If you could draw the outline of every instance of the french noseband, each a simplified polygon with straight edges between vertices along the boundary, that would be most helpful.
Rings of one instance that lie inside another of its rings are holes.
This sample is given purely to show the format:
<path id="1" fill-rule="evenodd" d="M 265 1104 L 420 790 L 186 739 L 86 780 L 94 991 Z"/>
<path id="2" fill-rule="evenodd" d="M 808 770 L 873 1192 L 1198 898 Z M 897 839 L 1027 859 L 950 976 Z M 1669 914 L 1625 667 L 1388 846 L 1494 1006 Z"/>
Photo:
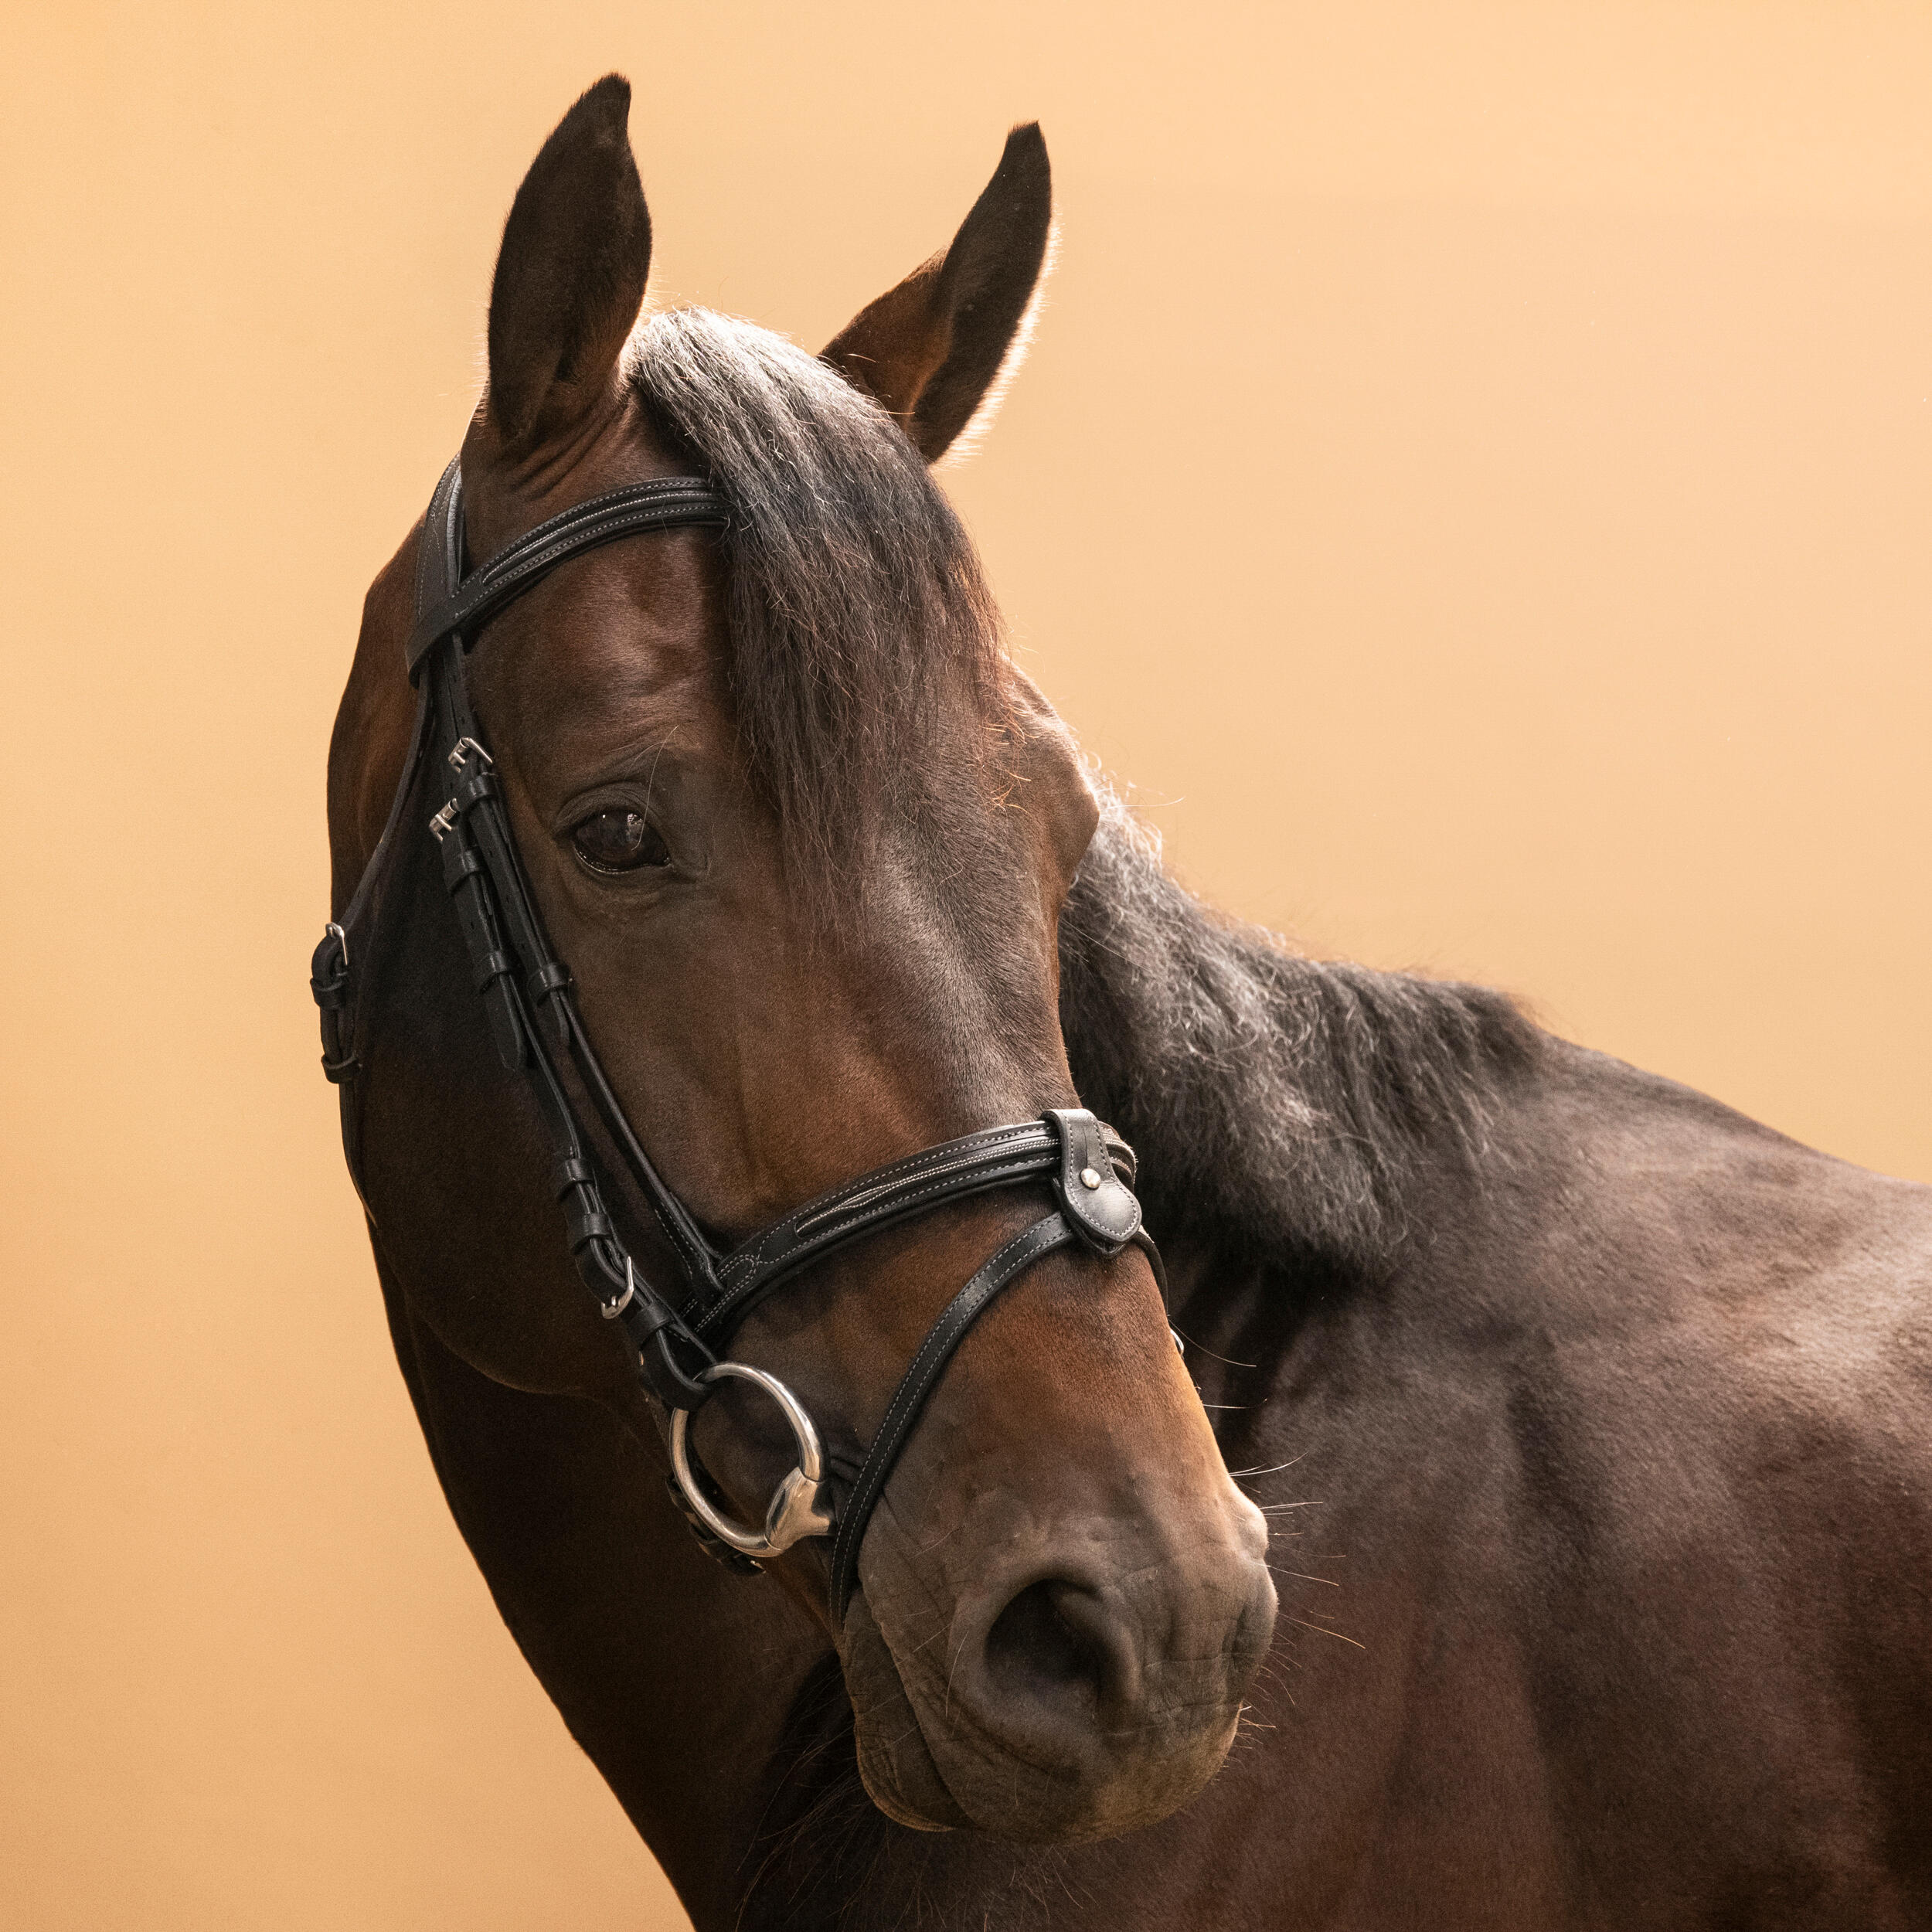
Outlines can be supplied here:
<path id="1" fill-rule="evenodd" d="M 419 694 L 410 748 L 383 833 L 349 905 L 315 949 L 310 982 L 321 1012 L 324 1072 L 341 1090 L 345 1155 L 362 1192 L 355 1083 L 365 1075 L 357 1010 L 375 968 L 382 882 L 410 818 L 410 800 L 440 800 L 428 821 L 499 1060 L 529 1083 L 549 1132 L 552 1181 L 576 1269 L 604 1316 L 625 1330 L 645 1384 L 671 1413 L 672 1493 L 707 1549 L 746 1570 L 811 1536 L 832 1536 L 829 1600 L 835 1626 L 842 1622 L 866 1525 L 930 1391 L 971 1324 L 1007 1285 L 1042 1256 L 1076 1243 L 1107 1258 L 1138 1244 L 1163 1273 L 1134 1193 L 1132 1151 L 1087 1111 L 1065 1108 L 927 1148 L 810 1201 L 727 1253 L 717 1249 L 653 1164 L 617 1098 L 582 1022 L 570 971 L 549 947 L 467 689 L 466 655 L 488 622 L 566 559 L 614 540 L 682 526 L 728 527 L 731 505 L 708 481 L 665 478 L 611 492 L 563 512 L 465 574 L 461 462 L 451 462 L 432 495 L 420 545 L 406 667 Z M 934 1322 L 895 1391 L 876 1437 L 837 1504 L 816 1428 L 791 1390 L 768 1372 L 721 1357 L 749 1311 L 801 1269 L 862 1236 L 991 1189 L 1044 1182 L 1053 1207 L 988 1257 Z M 721 1383 L 735 1379 L 755 1385 L 775 1402 L 794 1434 L 799 1461 L 774 1493 L 762 1529 L 733 1522 L 690 1454 L 689 1418 Z M 645 1277 L 607 1208 L 604 1177 L 563 1070 L 566 1063 L 667 1240 L 683 1286 L 675 1302 Z"/>

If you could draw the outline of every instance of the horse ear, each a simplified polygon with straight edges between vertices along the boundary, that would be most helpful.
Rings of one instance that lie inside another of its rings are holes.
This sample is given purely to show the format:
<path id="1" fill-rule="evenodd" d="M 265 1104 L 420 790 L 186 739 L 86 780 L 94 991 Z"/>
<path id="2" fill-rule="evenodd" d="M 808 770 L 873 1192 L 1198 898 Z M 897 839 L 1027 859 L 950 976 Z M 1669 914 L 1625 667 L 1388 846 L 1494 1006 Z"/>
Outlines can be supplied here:
<path id="1" fill-rule="evenodd" d="M 488 418 L 509 447 L 539 447 L 583 417 L 604 392 L 643 302 L 651 251 L 650 219 L 627 133 L 630 83 L 614 73 L 583 94 L 549 138 L 525 177 L 507 220 L 493 279 L 488 315 Z"/>
<path id="2" fill-rule="evenodd" d="M 1050 168 L 1039 127 L 1032 123 L 1012 131 L 997 169 L 950 246 L 859 314 L 823 352 L 823 358 L 893 413 L 929 461 L 939 458 L 997 389 L 1025 349 L 1031 306 L 1046 264 L 1052 228 Z"/>

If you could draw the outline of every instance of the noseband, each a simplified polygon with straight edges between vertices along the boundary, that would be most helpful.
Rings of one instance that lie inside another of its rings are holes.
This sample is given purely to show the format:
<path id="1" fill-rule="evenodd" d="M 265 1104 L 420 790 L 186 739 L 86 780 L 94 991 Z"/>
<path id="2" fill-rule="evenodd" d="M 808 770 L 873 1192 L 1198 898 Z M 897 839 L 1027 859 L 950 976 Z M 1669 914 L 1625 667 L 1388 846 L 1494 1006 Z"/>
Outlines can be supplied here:
<path id="1" fill-rule="evenodd" d="M 324 1072 L 341 1091 L 345 1155 L 360 1192 L 359 1112 L 351 1092 L 363 1073 L 357 1010 L 374 967 L 381 886 L 419 787 L 442 801 L 428 821 L 499 1059 L 529 1082 L 549 1131 L 552 1182 L 574 1264 L 603 1315 L 624 1328 L 645 1385 L 671 1412 L 672 1492 L 707 1549 L 746 1570 L 809 1536 L 832 1536 L 829 1598 L 835 1627 L 843 1621 L 865 1528 L 932 1388 L 972 1323 L 1004 1287 L 1042 1256 L 1076 1243 L 1106 1258 L 1138 1245 L 1162 1279 L 1159 1256 L 1141 1223 L 1131 1150 L 1088 1111 L 1063 1108 L 927 1148 L 818 1197 L 726 1253 L 714 1246 L 651 1161 L 617 1100 L 583 1025 L 570 971 L 549 944 L 467 690 L 466 655 L 487 623 L 566 559 L 624 537 L 685 526 L 727 527 L 729 502 L 702 479 L 666 478 L 611 492 L 563 512 L 465 575 L 460 461 L 451 462 L 432 497 L 420 544 L 406 669 L 419 693 L 411 746 L 386 827 L 349 906 L 315 951 L 311 985 L 321 1014 Z M 824 1454 L 811 1420 L 790 1389 L 766 1372 L 722 1358 L 740 1324 L 765 1296 L 807 1266 L 860 1237 L 990 1189 L 1045 1182 L 1054 1206 L 991 1255 L 940 1313 L 896 1387 L 876 1438 L 833 1509 Z M 756 1385 L 776 1403 L 794 1433 L 799 1465 L 778 1485 L 761 1531 L 731 1521 L 689 1452 L 689 1418 L 723 1380 Z M 606 1207 L 604 1175 L 563 1070 L 566 1062 L 663 1232 L 683 1282 L 675 1302 L 645 1277 Z"/>

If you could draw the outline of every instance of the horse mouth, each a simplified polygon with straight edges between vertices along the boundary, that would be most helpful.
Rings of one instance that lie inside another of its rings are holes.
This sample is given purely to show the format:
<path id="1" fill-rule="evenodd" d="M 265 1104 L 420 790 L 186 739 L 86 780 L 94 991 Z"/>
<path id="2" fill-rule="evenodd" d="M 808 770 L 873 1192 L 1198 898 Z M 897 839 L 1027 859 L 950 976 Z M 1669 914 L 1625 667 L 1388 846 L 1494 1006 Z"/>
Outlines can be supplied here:
<path id="1" fill-rule="evenodd" d="M 914 1829 L 930 1832 L 971 1828 L 974 1822 L 951 1794 L 934 1757 L 890 1650 L 862 1590 L 853 1594 L 843 1627 L 841 1660 L 853 1710 L 859 1772 L 866 1789 L 875 1804 L 896 1822 Z"/>
<path id="2" fill-rule="evenodd" d="M 1072 1844 L 1112 1837 L 1155 1823 L 1196 1797 L 1219 1769 L 1234 1738 L 1241 1704 L 1224 1692 L 1249 1675 L 1245 1656 L 1231 1657 L 1210 1693 L 1202 1682 L 1159 1714 L 1144 1711 L 1124 1726 L 1095 1711 L 1091 1722 L 1042 1725 L 1024 1696 L 1015 1699 L 985 1683 L 961 1685 L 958 1656 L 941 1660 L 942 1644 L 896 1646 L 890 1605 L 883 1624 L 863 1589 L 852 1596 L 841 1634 L 841 1661 L 853 1710 L 859 1768 L 867 1794 L 886 1815 L 910 1828 L 932 1832 L 964 1828 L 1019 1842 Z M 1273 1612 L 1271 1593 L 1259 1634 L 1264 1645 Z"/>

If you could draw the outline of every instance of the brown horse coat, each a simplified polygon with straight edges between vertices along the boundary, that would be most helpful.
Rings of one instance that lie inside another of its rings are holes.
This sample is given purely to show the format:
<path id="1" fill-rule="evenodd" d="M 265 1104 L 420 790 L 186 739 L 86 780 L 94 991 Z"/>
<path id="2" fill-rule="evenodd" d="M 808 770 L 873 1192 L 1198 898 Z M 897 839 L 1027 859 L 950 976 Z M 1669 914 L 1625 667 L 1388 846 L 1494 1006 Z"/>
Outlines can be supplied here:
<path id="1" fill-rule="evenodd" d="M 973 1775 L 954 1758 L 892 1759 L 876 1729 L 903 1709 L 874 1624 L 827 1629 L 808 1573 L 747 1582 L 704 1557 L 664 1494 L 653 1425 L 628 1406 L 611 1339 L 572 1297 L 526 1128 L 500 1085 L 425 839 L 393 886 L 396 955 L 368 1015 L 372 1233 L 399 1359 L 451 1506 L 525 1655 L 702 1926 L 1910 1927 L 1932 1920 L 1932 1194 L 1815 1155 L 1689 1091 L 1538 1033 L 1494 995 L 1308 962 L 1202 912 L 1114 808 L 1039 806 L 1065 781 L 1058 726 L 1032 696 L 999 728 L 1037 747 L 1036 820 L 975 819 L 971 775 L 895 807 L 1039 879 L 1057 948 L 1059 1053 L 1051 962 L 1000 961 L 1013 1059 L 965 1036 L 919 1049 L 963 1108 L 1005 1080 L 1029 1102 L 1071 1087 L 1132 1141 L 1176 1286 L 1174 1317 L 1222 1453 L 1266 1514 L 1281 1617 L 1224 1768 L 1155 1786 L 1143 1829 L 1083 1844 L 1103 1807 L 1037 1832 L 909 1829 L 866 1794 L 933 1824 Z M 605 84 L 559 131 L 518 199 L 494 300 L 478 499 L 508 531 L 534 517 L 515 489 L 580 495 L 615 450 L 668 466 L 662 423 L 597 415 L 641 293 L 649 234 L 641 196 L 611 230 L 593 203 L 621 173 L 622 101 Z M 1142 1430 L 1148 1521 L 1226 1513 L 1142 1284 L 1053 1277 L 1016 1293 L 969 1342 L 921 1464 L 895 1481 L 880 1519 L 909 1550 L 945 1498 L 1037 1494 L 1082 1414 L 1119 1417 L 1100 1461 Z M 998 372 L 1037 274 L 1007 211 L 862 315 L 832 349 L 930 454 L 958 433 Z M 675 663 L 705 719 L 723 716 L 717 572 L 691 541 L 659 562 L 609 563 L 497 648 L 529 655 L 538 629 L 560 666 L 481 687 L 496 729 L 539 743 L 547 708 L 571 704 L 571 638 L 651 613 L 648 664 Z M 338 903 L 355 883 L 402 757 L 406 550 L 374 592 L 331 764 Z M 670 1138 L 725 1219 L 797 1198 L 815 1158 L 849 1173 L 869 1164 L 855 1117 L 910 1104 L 872 1073 L 774 1173 L 743 1179 L 730 1148 Z M 883 1321 L 917 1286 L 942 1231 L 889 1236 L 855 1281 Z M 1059 1627 L 1009 1632 L 1007 1663 L 1087 1684 L 1097 1667 Z M 904 1060 L 923 980 L 866 1022 L 888 1067 Z M 971 1420 L 1023 1393 L 1011 1462 L 988 1465 Z M 759 1339 L 805 1351 L 849 1281 Z M 835 1018 L 868 996 L 825 966 L 808 1010 Z M 995 983 L 943 920 L 961 998 Z M 1045 1340 L 1063 1305 L 1090 1326 L 1096 1355 Z M 934 688 L 977 732 L 970 682 Z M 519 838 L 539 850 L 536 764 Z M 891 883 L 886 841 L 853 876 Z M 1252 1670 L 1230 1662 L 1215 1696 L 1237 1699 Z M 552 202 L 575 209 L 577 240 L 544 223 Z M 553 923 L 573 903 L 539 876 Z"/>

